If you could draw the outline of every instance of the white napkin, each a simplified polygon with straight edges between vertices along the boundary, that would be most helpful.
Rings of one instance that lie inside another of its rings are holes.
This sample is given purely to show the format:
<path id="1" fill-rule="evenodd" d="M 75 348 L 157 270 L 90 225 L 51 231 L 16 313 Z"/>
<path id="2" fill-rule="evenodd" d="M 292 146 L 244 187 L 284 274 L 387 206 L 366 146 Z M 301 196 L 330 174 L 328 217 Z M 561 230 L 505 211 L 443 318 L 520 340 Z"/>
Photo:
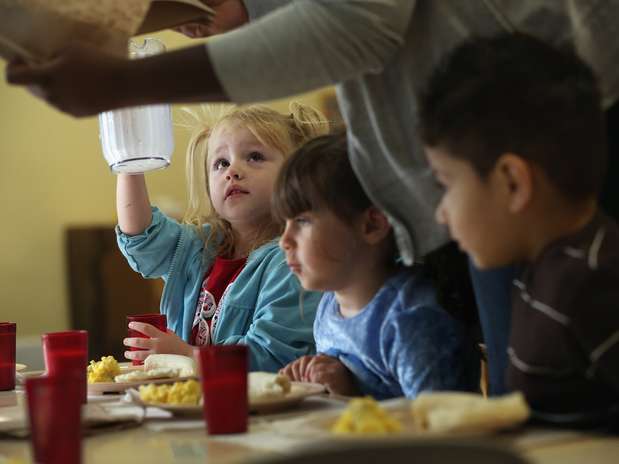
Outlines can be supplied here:
<path id="1" fill-rule="evenodd" d="M 146 418 L 144 408 L 115 401 L 113 402 L 100 402 L 88 403 L 82 407 L 82 421 L 84 428 L 84 433 L 88 435 L 113 428 L 139 425 Z M 0 436 L 6 436 L 16 438 L 23 438 L 29 435 L 28 415 L 24 391 L 15 391 L 16 404 L 0 408 Z"/>

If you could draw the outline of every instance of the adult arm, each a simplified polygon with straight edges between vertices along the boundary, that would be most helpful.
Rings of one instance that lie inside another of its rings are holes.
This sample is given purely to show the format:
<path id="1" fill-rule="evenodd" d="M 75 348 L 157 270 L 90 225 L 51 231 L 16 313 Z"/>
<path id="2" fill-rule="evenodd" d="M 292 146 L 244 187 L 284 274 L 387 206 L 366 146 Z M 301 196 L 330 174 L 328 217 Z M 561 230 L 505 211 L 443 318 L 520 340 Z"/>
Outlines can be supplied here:
<path id="1" fill-rule="evenodd" d="M 236 103 L 278 98 L 347 80 L 365 73 L 378 73 L 393 56 L 402 44 L 416 2 L 412 0 L 385 0 L 378 2 L 374 0 L 301 0 L 289 3 L 266 15 L 265 10 L 268 6 L 260 7 L 260 0 L 245 0 L 252 21 L 245 26 L 212 38 L 206 45 L 214 70 L 230 99 Z"/>
<path id="2" fill-rule="evenodd" d="M 378 2 L 371 0 L 299 0 L 285 5 L 249 24 L 213 38 L 206 45 L 200 45 L 138 60 L 128 60 L 108 55 L 82 44 L 74 44 L 55 60 L 36 66 L 13 63 L 7 67 L 7 79 L 10 83 L 30 86 L 37 89 L 35 93 L 60 110 L 76 116 L 87 116 L 115 108 L 153 103 L 174 102 L 225 101 L 246 102 L 283 97 L 348 79 L 363 73 L 378 72 L 401 45 L 415 2 L 411 0 L 385 0 Z M 263 14 L 265 10 L 256 4 L 248 9 L 252 14 Z"/>
<path id="3" fill-rule="evenodd" d="M 174 102 L 228 101 L 214 72 L 203 45 L 199 45 L 137 60 L 130 60 L 105 53 L 89 45 L 74 43 L 56 58 L 40 65 L 27 65 L 23 63 L 12 63 L 7 67 L 6 74 L 8 83 L 28 86 L 34 94 L 58 109 L 74 116 L 89 116 L 112 109 L 147 104 Z"/>

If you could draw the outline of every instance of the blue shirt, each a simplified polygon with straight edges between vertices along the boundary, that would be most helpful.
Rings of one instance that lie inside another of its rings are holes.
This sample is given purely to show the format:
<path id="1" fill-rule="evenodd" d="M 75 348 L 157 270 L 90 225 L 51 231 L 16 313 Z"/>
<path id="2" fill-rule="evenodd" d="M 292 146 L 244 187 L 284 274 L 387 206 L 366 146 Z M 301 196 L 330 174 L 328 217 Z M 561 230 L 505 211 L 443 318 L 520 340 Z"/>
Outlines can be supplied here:
<path id="1" fill-rule="evenodd" d="M 361 391 L 378 399 L 402 396 L 413 398 L 423 391 L 438 390 L 455 390 L 478 391 L 480 379 L 480 360 L 472 341 L 467 335 L 465 328 L 445 311 L 436 301 L 435 292 L 430 281 L 420 276 L 417 270 L 404 269 L 388 279 L 365 308 L 353 317 L 343 318 L 333 292 L 326 293 L 320 302 L 314 326 L 314 332 L 318 352 L 336 357 L 346 365 L 356 377 Z"/>

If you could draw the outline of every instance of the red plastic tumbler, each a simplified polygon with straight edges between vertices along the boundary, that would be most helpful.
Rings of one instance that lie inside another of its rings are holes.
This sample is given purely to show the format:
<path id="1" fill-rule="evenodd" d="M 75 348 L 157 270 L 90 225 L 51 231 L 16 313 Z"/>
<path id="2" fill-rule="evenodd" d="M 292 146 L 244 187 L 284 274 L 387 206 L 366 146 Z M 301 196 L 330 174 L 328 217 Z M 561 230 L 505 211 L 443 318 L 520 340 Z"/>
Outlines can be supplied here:
<path id="1" fill-rule="evenodd" d="M 80 385 L 70 378 L 41 376 L 26 379 L 25 385 L 31 434 L 31 442 L 33 454 L 33 462 L 48 464 L 79 464 L 81 460 L 81 414 Z"/>
<path id="2" fill-rule="evenodd" d="M 43 352 L 44 356 L 47 374 L 50 377 L 70 378 L 79 384 L 80 388 L 79 396 L 84 404 L 87 400 L 87 377 L 88 355 L 88 332 L 83 330 L 72 330 L 68 331 L 47 333 L 42 335 Z"/>
<path id="3" fill-rule="evenodd" d="M 166 332 L 167 328 L 167 318 L 165 314 L 155 313 L 147 313 L 149 314 L 127 315 L 127 325 L 131 322 L 139 322 L 151 324 L 161 331 Z M 149 338 L 148 336 L 138 331 L 128 328 L 128 337 Z M 138 360 L 132 360 L 132 365 L 142 365 L 144 361 Z M 130 351 L 140 351 L 140 348 L 130 347 Z"/>
<path id="4" fill-rule="evenodd" d="M 248 394 L 247 390 L 248 374 L 248 348 L 243 345 L 213 345 L 200 348 L 200 364 L 204 402 L 204 415 L 207 425 L 208 434 L 223 434 L 242 433 L 247 431 L 248 413 Z"/>
<path id="5" fill-rule="evenodd" d="M 15 389 L 16 347 L 16 324 L 11 322 L 0 322 L 0 391 L 11 390 Z"/>

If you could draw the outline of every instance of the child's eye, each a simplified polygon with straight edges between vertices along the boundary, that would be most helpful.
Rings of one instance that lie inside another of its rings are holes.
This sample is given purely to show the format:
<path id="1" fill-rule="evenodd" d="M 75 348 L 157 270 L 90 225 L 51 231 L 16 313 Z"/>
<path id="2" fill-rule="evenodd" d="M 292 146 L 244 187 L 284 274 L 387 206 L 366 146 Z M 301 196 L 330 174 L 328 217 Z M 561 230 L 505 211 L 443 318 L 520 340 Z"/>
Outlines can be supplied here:
<path id="1" fill-rule="evenodd" d="M 306 216 L 298 216 L 293 219 L 294 223 L 300 226 L 309 224 L 311 222 L 309 218 Z"/>
<path id="2" fill-rule="evenodd" d="M 263 161 L 265 158 L 263 154 L 259 152 L 255 151 L 254 151 L 250 153 L 249 152 L 248 159 L 250 161 Z"/>
<path id="3" fill-rule="evenodd" d="M 229 162 L 226 159 L 220 158 L 213 163 L 213 169 L 215 170 L 219 170 L 222 168 L 229 166 Z"/>

